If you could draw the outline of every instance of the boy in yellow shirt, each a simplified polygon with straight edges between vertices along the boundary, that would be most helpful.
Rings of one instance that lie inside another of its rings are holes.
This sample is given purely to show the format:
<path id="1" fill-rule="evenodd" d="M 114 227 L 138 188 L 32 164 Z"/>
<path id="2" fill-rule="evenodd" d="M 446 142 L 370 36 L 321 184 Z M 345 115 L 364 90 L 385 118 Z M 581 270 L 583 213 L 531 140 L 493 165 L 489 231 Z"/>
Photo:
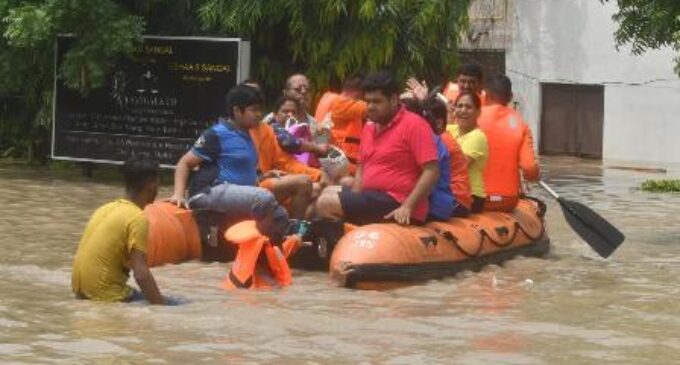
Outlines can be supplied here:
<path id="1" fill-rule="evenodd" d="M 125 163 L 122 168 L 126 187 L 126 197 L 106 204 L 96 210 L 90 219 L 81 238 L 73 263 L 72 278 L 72 289 L 77 298 L 104 301 L 129 301 L 141 299 L 141 295 L 151 304 L 166 304 L 146 263 L 146 252 L 148 228 L 148 223 L 142 208 L 155 200 L 160 182 L 160 171 L 157 164 L 146 160 L 132 160 Z M 134 273 L 134 277 L 141 290 L 141 294 L 137 291 L 126 284 L 131 269 Z"/>

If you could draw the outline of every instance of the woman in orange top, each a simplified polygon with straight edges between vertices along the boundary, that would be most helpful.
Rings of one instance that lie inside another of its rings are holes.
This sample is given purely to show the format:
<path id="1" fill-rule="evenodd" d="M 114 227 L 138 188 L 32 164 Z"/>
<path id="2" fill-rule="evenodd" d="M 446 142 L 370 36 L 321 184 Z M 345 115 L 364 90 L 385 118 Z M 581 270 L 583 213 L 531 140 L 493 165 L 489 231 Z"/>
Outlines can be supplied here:
<path id="1" fill-rule="evenodd" d="M 303 218 L 310 204 L 315 197 L 313 193 L 326 185 L 328 179 L 322 171 L 308 166 L 297 160 L 290 154 L 281 149 L 272 126 L 266 123 L 262 122 L 250 130 L 250 135 L 255 145 L 258 157 L 258 164 L 260 175 L 259 186 L 271 191 L 280 203 L 291 198 L 289 214 L 292 218 Z"/>
<path id="2" fill-rule="evenodd" d="M 427 99 L 423 105 L 423 113 L 427 120 L 434 124 L 433 126 L 436 134 L 440 136 L 450 156 L 450 180 L 449 184 L 457 203 L 452 215 L 454 217 L 465 217 L 469 215 L 473 201 L 471 191 L 466 159 L 460 146 L 452 136 L 451 134 L 446 132 L 447 110 L 447 106 L 441 100 L 435 99 Z"/>
<path id="3" fill-rule="evenodd" d="M 534 153 L 533 139 L 531 132 L 521 116 L 516 110 L 507 105 L 513 98 L 511 81 L 506 76 L 500 75 L 488 80 L 486 88 L 489 105 L 483 108 L 478 122 L 479 126 L 487 136 L 489 151 L 487 165 L 484 171 L 484 182 L 487 195 L 484 210 L 511 212 L 517 205 L 520 193 L 520 169 L 524 178 L 529 181 L 537 181 L 539 177 L 539 166 Z"/>

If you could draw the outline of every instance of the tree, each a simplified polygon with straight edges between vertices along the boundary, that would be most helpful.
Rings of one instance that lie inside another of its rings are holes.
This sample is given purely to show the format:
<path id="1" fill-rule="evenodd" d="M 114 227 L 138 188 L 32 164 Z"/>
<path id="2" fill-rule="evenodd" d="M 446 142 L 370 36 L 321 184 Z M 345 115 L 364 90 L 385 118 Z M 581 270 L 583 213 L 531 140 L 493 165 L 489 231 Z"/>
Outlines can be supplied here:
<path id="1" fill-rule="evenodd" d="M 675 71 L 680 77 L 680 1 L 676 0 L 616 0 L 618 11 L 612 18 L 620 25 L 614 34 L 618 45 L 631 44 L 633 54 L 641 54 L 650 49 L 656 49 L 664 47 L 673 47 L 679 54 L 675 59 Z M 603 0 L 608 2 L 614 0 Z"/>
<path id="2" fill-rule="evenodd" d="M 415 74 L 433 81 L 452 74 L 456 66 L 458 36 L 467 21 L 467 11 L 470 0 L 95 0 L 1 0 L 0 5 L 0 156 L 6 151 L 31 150 L 37 140 L 45 146 L 49 139 L 54 79 L 54 45 L 58 34 L 73 34 L 76 41 L 65 55 L 56 74 L 70 87 L 86 93 L 92 88 L 100 86 L 118 58 L 131 54 L 139 46 L 142 34 L 175 35 L 179 36 L 198 35 L 244 37 L 252 43 L 252 74 L 273 89 L 280 90 L 287 75 L 297 71 L 304 71 L 320 89 L 352 73 L 387 67 L 395 69 L 399 77 Z"/>
<path id="3" fill-rule="evenodd" d="M 6 0 L 0 4 L 0 49 L 0 107 L 0 118 L 3 143 L 0 147 L 0 153 L 8 154 L 22 148 L 26 149 L 30 158 L 37 142 L 45 150 L 51 118 L 51 106 L 54 76 L 54 42 L 59 33 L 69 33 L 75 35 L 77 40 L 72 50 L 66 54 L 63 64 L 58 73 L 70 87 L 77 88 L 84 92 L 101 83 L 109 67 L 114 64 L 118 55 L 131 52 L 139 41 L 144 28 L 144 19 L 129 13 L 115 2 L 106 0 L 90 1 L 51 0 L 45 1 Z"/>
<path id="4" fill-rule="evenodd" d="M 393 0 L 387 1 L 359 0 L 209 0 L 200 9 L 200 18 L 205 25 L 251 38 L 253 49 L 254 73 L 272 87 L 282 85 L 285 75 L 298 71 L 304 71 L 319 88 L 325 88 L 333 81 L 341 80 L 349 74 L 359 71 L 370 71 L 385 67 L 393 68 L 401 79 L 413 73 L 440 82 L 443 75 L 451 75 L 456 66 L 458 36 L 467 21 L 467 11 L 471 0 Z"/>

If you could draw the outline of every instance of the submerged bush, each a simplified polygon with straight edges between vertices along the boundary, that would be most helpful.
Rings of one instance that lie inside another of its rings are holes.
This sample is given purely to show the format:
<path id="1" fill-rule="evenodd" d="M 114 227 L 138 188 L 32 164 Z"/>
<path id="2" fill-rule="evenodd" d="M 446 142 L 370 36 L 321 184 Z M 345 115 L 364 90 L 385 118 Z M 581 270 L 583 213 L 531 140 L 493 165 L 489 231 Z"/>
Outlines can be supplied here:
<path id="1" fill-rule="evenodd" d="M 643 191 L 654 192 L 680 192 L 680 180 L 649 180 L 645 181 L 641 184 L 641 188 Z"/>

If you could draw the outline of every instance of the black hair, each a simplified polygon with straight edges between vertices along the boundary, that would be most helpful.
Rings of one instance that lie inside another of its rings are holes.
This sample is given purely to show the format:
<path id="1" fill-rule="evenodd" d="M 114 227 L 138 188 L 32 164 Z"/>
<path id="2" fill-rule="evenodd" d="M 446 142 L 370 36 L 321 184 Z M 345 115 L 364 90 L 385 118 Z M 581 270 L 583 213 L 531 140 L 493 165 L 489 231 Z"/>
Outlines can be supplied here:
<path id="1" fill-rule="evenodd" d="M 407 97 L 409 98 L 403 98 L 400 100 L 406 109 L 407 110 L 413 113 L 420 114 L 418 115 L 422 114 L 422 109 L 420 103 L 417 98 L 411 97 Z"/>
<path id="2" fill-rule="evenodd" d="M 511 81 L 507 76 L 498 74 L 491 77 L 486 81 L 485 89 L 488 95 L 495 99 L 503 104 L 507 104 L 511 101 L 513 96 L 512 91 L 512 85 Z"/>
<path id="3" fill-rule="evenodd" d="M 226 98 L 226 103 L 227 107 L 226 114 L 227 117 L 233 117 L 233 107 L 242 110 L 250 106 L 264 104 L 264 98 L 259 90 L 251 86 L 240 84 L 228 91 Z"/>
<path id="4" fill-rule="evenodd" d="M 357 73 L 349 76 L 344 79 L 342 88 L 343 90 L 352 91 L 361 91 L 362 89 L 362 83 L 365 77 L 366 76 L 362 73 Z"/>
<path id="5" fill-rule="evenodd" d="M 274 105 L 274 112 L 278 112 L 279 109 L 287 102 L 293 102 L 296 106 L 296 107 L 299 111 L 301 107 L 299 100 L 297 98 L 287 95 L 283 95 L 277 99 Z"/>
<path id="6" fill-rule="evenodd" d="M 464 96 L 468 96 L 472 98 L 473 103 L 478 110 L 481 109 L 481 100 L 479 96 L 477 94 L 469 92 L 463 92 L 459 94 L 458 95 L 454 101 L 454 105 L 457 105 L 458 101 Z"/>
<path id="7" fill-rule="evenodd" d="M 422 115 L 428 122 L 432 129 L 436 134 L 440 132 L 437 127 L 436 123 L 438 119 L 443 120 L 446 124 L 447 116 L 447 105 L 442 101 L 436 97 L 432 97 L 434 98 L 429 98 L 422 103 Z"/>
<path id="8" fill-rule="evenodd" d="M 392 73 L 388 71 L 385 70 L 376 72 L 370 74 L 363 80 L 361 85 L 364 92 L 380 91 L 386 96 L 392 96 L 399 93 L 399 87 Z"/>
<path id="9" fill-rule="evenodd" d="M 140 192 L 145 188 L 147 183 L 160 177 L 160 169 L 158 163 L 149 159 L 133 158 L 126 161 L 121 167 L 121 171 L 125 182 L 126 190 L 130 193 L 135 194 Z"/>
<path id="10" fill-rule="evenodd" d="M 458 70 L 457 75 L 461 75 L 472 76 L 480 82 L 482 82 L 484 78 L 483 68 L 477 63 L 468 63 L 461 66 Z"/>

